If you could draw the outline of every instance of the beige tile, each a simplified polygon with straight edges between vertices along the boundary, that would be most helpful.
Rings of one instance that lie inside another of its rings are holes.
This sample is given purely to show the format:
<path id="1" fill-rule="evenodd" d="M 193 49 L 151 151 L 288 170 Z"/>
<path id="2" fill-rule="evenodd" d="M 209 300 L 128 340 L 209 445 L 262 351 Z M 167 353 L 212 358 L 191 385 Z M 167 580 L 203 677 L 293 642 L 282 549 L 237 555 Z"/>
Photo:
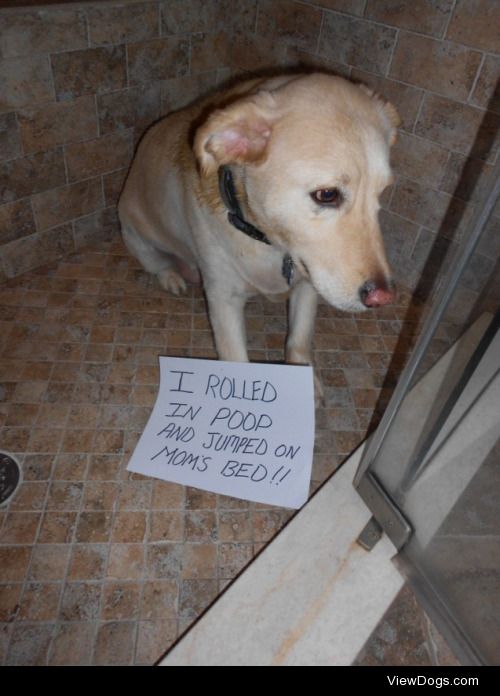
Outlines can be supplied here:
<path id="1" fill-rule="evenodd" d="M 130 130 L 114 133 L 81 143 L 75 143 L 65 146 L 65 156 L 68 169 L 68 176 L 70 181 L 77 181 L 122 168 L 129 165 L 131 159 L 132 147 Z"/>
<path id="2" fill-rule="evenodd" d="M 0 111 L 12 110 L 33 104 L 51 100 L 54 96 L 54 90 L 52 82 L 48 55 L 41 54 L 3 59 L 0 63 L 0 81 L 3 86 L 2 95 L 0 99 Z"/>
<path id="3" fill-rule="evenodd" d="M 186 490 L 186 501 L 185 505 L 187 510 L 214 509 L 217 503 L 217 496 L 213 493 L 193 488 L 187 487 Z"/>
<path id="4" fill-rule="evenodd" d="M 14 666 L 41 666 L 46 664 L 47 657 L 54 629 L 54 623 L 41 623 L 37 624 L 23 623 L 18 623 L 13 627 L 9 650 L 7 656 L 7 664 Z"/>
<path id="5" fill-rule="evenodd" d="M 96 543 L 109 541 L 111 532 L 112 514 L 110 511 L 103 512 L 99 511 L 83 511 L 80 515 L 75 534 L 75 541 L 83 543 Z"/>
<path id="6" fill-rule="evenodd" d="M 279 41 L 285 41 L 304 50 L 315 51 L 318 41 L 322 18 L 322 13 L 316 8 L 296 3 L 291 3 L 286 0 L 260 0 L 256 33 Z"/>
<path id="7" fill-rule="evenodd" d="M 118 201 L 128 170 L 127 168 L 123 168 L 103 176 L 103 185 L 105 204 L 107 206 L 117 205 Z"/>
<path id="8" fill-rule="evenodd" d="M 61 581 L 64 579 L 70 552 L 70 546 L 66 544 L 45 544 L 34 547 L 30 566 L 29 579 L 33 581 Z"/>
<path id="9" fill-rule="evenodd" d="M 85 582 L 68 582 L 65 586 L 62 602 L 60 616 L 61 620 L 66 621 L 91 621 L 97 619 L 99 615 L 100 602 L 102 589 L 100 584 Z"/>
<path id="10" fill-rule="evenodd" d="M 323 8 L 360 16 L 362 16 L 365 8 L 366 0 L 315 0 L 314 4 Z"/>
<path id="11" fill-rule="evenodd" d="M 253 556 L 253 548 L 252 544 L 236 543 L 225 543 L 220 545 L 219 550 L 219 556 L 218 560 L 219 574 L 220 578 L 232 578 L 244 568 L 249 563 Z"/>
<path id="12" fill-rule="evenodd" d="M 483 113 L 475 108 L 452 101 L 436 95 L 427 94 L 425 98 L 421 112 L 415 130 L 416 134 L 435 142 L 442 146 L 465 154 L 469 152 L 482 119 Z M 479 143 L 479 151 L 484 153 Z"/>
<path id="13" fill-rule="evenodd" d="M 132 663 L 134 645 L 135 623 L 128 621 L 121 622 L 111 621 L 113 622 L 101 623 L 97 637 L 93 664 L 98 665 L 128 665 Z"/>
<path id="14" fill-rule="evenodd" d="M 59 600 L 61 595 L 62 583 L 28 583 L 24 591 L 18 616 L 18 620 L 23 621 L 53 621 L 57 619 L 59 606 Z"/>
<path id="15" fill-rule="evenodd" d="M 139 615 L 139 609 L 142 587 L 141 583 L 125 582 L 108 582 L 104 584 L 100 617 L 103 621 L 114 620 L 138 619 Z"/>
<path id="16" fill-rule="evenodd" d="M 14 159 L 18 157 L 22 154 L 21 142 L 16 114 L 13 110 L 12 112 L 0 115 L 0 161 Z"/>
<path id="17" fill-rule="evenodd" d="M 29 481 L 21 483 L 14 497 L 10 503 L 10 509 L 13 510 L 38 511 L 44 509 L 43 508 L 48 486 L 47 482 L 36 482 Z"/>
<path id="18" fill-rule="evenodd" d="M 146 620 L 176 620 L 178 611 L 178 583 L 174 580 L 157 580 L 153 581 L 145 582 L 141 601 L 140 618 Z"/>
<path id="19" fill-rule="evenodd" d="M 224 32 L 219 32 L 215 34 L 196 34 L 192 37 L 191 54 L 191 68 L 194 73 L 199 73 L 207 71 L 213 71 L 225 67 L 228 63 L 232 61 L 230 42 L 228 35 Z M 248 37 L 245 43 L 249 43 Z"/>
<path id="20" fill-rule="evenodd" d="M 366 84 L 379 93 L 396 107 L 402 122 L 401 128 L 406 131 L 412 132 L 416 121 L 423 95 L 422 89 L 383 77 L 357 68 L 353 68 L 352 73 L 352 80 Z"/>
<path id="21" fill-rule="evenodd" d="M 42 481 L 49 480 L 54 459 L 52 455 L 27 455 L 24 460 L 23 465 L 23 480 Z"/>
<path id="22" fill-rule="evenodd" d="M 182 579 L 210 579 L 215 577 L 217 572 L 217 553 L 214 544 L 198 544 L 184 543 L 183 554 Z"/>
<path id="23" fill-rule="evenodd" d="M 142 544 L 126 543 L 121 544 L 117 543 L 113 543 L 110 548 L 109 560 L 107 574 L 107 579 L 126 580 L 139 580 L 143 578 L 145 563 L 145 548 Z"/>
<path id="24" fill-rule="evenodd" d="M 2 194 L 0 198 L 0 203 L 5 203 L 60 186 L 66 183 L 62 149 L 58 148 L 44 153 L 39 153 L 11 160 L 0 164 L 0 181 Z"/>
<path id="25" fill-rule="evenodd" d="M 49 191 L 33 197 L 32 203 L 39 230 L 44 230 L 70 220 L 83 216 L 103 207 L 102 185 L 99 177 Z"/>
<path id="26" fill-rule="evenodd" d="M 90 664 L 93 645 L 94 625 L 89 622 L 70 622 L 68 623 L 60 623 L 57 628 L 52 642 L 48 665 L 86 666 Z"/>
<path id="27" fill-rule="evenodd" d="M 38 538 L 38 544 L 65 544 L 71 542 L 76 523 L 77 512 L 46 512 L 43 517 Z"/>
<path id="28" fill-rule="evenodd" d="M 81 430 L 73 429 L 65 432 L 62 444 L 62 452 L 67 453 L 80 453 L 92 451 L 92 448 L 95 434 L 93 430 Z"/>
<path id="29" fill-rule="evenodd" d="M 460 101 L 466 101 L 474 82 L 482 57 L 481 53 L 451 42 L 434 40 L 426 37 L 402 32 L 399 36 L 392 62 L 390 74 L 393 78 L 404 81 Z"/>
<path id="30" fill-rule="evenodd" d="M 247 542 L 253 540 L 253 531 L 250 518 L 250 514 L 246 512 L 230 511 L 232 512 L 221 512 L 219 515 L 219 540 L 222 542 Z"/>
<path id="31" fill-rule="evenodd" d="M 60 226 L 44 232 L 14 241 L 3 247 L 4 259 L 4 268 L 7 276 L 11 278 L 38 267 L 42 264 L 48 264 L 74 251 L 74 243 L 70 224 Z M 48 343 L 44 346 L 41 342 L 38 347 L 41 358 L 44 354 L 42 348 L 46 349 L 46 359 L 54 359 L 57 351 L 57 345 Z M 24 357 L 28 356 L 28 347 L 25 346 Z M 44 183 L 42 190 L 49 187 Z M 43 170 L 38 174 L 43 174 Z"/>
<path id="32" fill-rule="evenodd" d="M 449 151 L 436 143 L 401 132 L 391 153 L 391 160 L 395 173 L 410 178 L 420 180 L 430 186 L 439 186 L 443 177 L 449 158 Z"/>
<path id="33" fill-rule="evenodd" d="M 59 101 L 69 100 L 87 94 L 100 94 L 125 87 L 127 81 L 125 50 L 124 46 L 105 47 L 95 48 L 53 54 L 51 58 L 53 75 L 56 94 Z"/>
<path id="34" fill-rule="evenodd" d="M 27 404 L 21 403 L 11 405 L 5 420 L 5 425 L 10 426 L 26 426 L 33 425 L 37 417 L 40 406 L 37 404 Z"/>
<path id="35" fill-rule="evenodd" d="M 140 665 L 152 665 L 162 656 L 166 649 L 177 637 L 177 621 L 171 620 L 163 621 L 140 621 L 138 624 L 138 629 L 136 653 L 136 659 L 135 664 Z"/>
<path id="36" fill-rule="evenodd" d="M 152 508 L 155 509 L 183 509 L 185 499 L 186 491 L 185 487 L 175 483 L 159 481 L 153 481 Z"/>
<path id="37" fill-rule="evenodd" d="M 253 537 L 255 541 L 264 542 L 270 541 L 276 533 L 280 530 L 283 525 L 284 519 L 284 513 L 280 510 L 255 510 L 252 514 Z"/>
<path id="38" fill-rule="evenodd" d="M 85 47 L 87 43 L 87 35 L 84 16 L 82 12 L 71 8 L 58 8 L 49 13 L 35 10 L 27 10 L 15 13 L 4 14 L 0 19 L 0 45 L 2 57 L 8 57 L 47 53 L 55 51 L 73 50 Z"/>
<path id="39" fill-rule="evenodd" d="M 173 36 L 164 38 L 142 41 L 127 46 L 128 70 L 130 85 L 145 85 L 155 81 L 183 76 L 188 73 L 189 50 L 189 44 L 185 37 Z"/>
<path id="40" fill-rule="evenodd" d="M 482 108 L 486 108 L 497 113 L 500 113 L 500 96 L 496 90 L 498 78 L 500 71 L 500 57 L 496 56 L 486 56 L 478 79 L 471 98 L 471 103 Z"/>
<path id="41" fill-rule="evenodd" d="M 406 218 L 433 230 L 438 231 L 451 202 L 451 198 L 449 195 L 410 180 L 403 180 L 397 185 L 391 207 L 394 212 Z M 457 201 L 455 204 L 458 208 L 463 210 L 464 205 Z"/>
<path id="42" fill-rule="evenodd" d="M 461 155 L 451 153 L 440 187 L 444 191 L 466 201 L 478 201 L 488 185 L 493 167 L 480 160 L 471 158 L 467 158 Z"/>
<path id="43" fill-rule="evenodd" d="M 190 623 L 200 615 L 215 598 L 218 593 L 218 584 L 217 580 L 183 580 L 181 586 L 179 601 L 179 618 L 184 623 Z"/>
<path id="44" fill-rule="evenodd" d="M 117 130 L 122 130 L 135 127 L 142 131 L 149 126 L 160 117 L 160 84 L 157 83 L 147 87 L 137 87 L 99 96 L 97 100 L 99 119 L 100 133 L 104 134 Z"/>
<path id="45" fill-rule="evenodd" d="M 85 248 L 102 240 L 110 241 L 117 235 L 119 227 L 116 209 L 112 207 L 108 207 L 74 221 L 74 240 L 76 249 L 80 249 Z M 122 153 L 118 154 L 118 158 L 122 158 L 126 162 L 129 158 L 124 149 Z M 108 324 L 108 316 L 105 310 L 102 311 L 102 320 Z M 112 315 L 111 310 L 109 315 L 109 319 Z"/>
<path id="46" fill-rule="evenodd" d="M 90 40 L 91 44 L 118 44 L 158 37 L 159 27 L 159 9 L 157 3 L 146 3 L 142 2 L 129 5 L 96 7 L 90 7 L 87 12 Z"/>
<path id="47" fill-rule="evenodd" d="M 184 516 L 183 512 L 177 511 L 153 511 L 150 515 L 150 525 L 149 542 L 168 541 L 182 541 L 184 538 Z"/>
<path id="48" fill-rule="evenodd" d="M 453 7 L 453 0 L 416 0 L 411 3 L 403 3 L 398 0 L 368 0 L 365 11 L 365 17 L 383 23 L 418 32 L 441 37 Z"/>
<path id="49" fill-rule="evenodd" d="M 145 512 L 139 511 L 121 511 L 116 514 L 113 525 L 112 542 L 143 543 L 145 539 L 147 518 Z"/>
<path id="50" fill-rule="evenodd" d="M 183 545 L 178 543 L 157 543 L 148 545 L 146 553 L 147 554 L 146 563 L 147 577 L 151 579 L 174 579 L 178 577 L 182 569 L 183 557 Z"/>
<path id="51" fill-rule="evenodd" d="M 152 491 L 152 481 L 130 481 L 122 484 L 118 505 L 119 509 L 124 510 L 149 510 Z"/>
<path id="52" fill-rule="evenodd" d="M 34 234 L 36 231 L 32 209 L 28 199 L 22 199 L 0 206 L 0 245 L 6 244 L 14 240 Z"/>
<path id="53" fill-rule="evenodd" d="M 0 533 L 0 540 L 2 544 L 31 544 L 35 542 L 41 517 L 41 513 L 21 512 L 12 512 L 7 515 Z"/>
<path id="54" fill-rule="evenodd" d="M 497 29 L 500 23 L 500 7 L 497 3 L 490 0 L 477 0 L 473 3 L 463 0 L 458 0 L 447 32 L 447 38 L 462 43 L 492 52 L 498 51 L 498 33 Z"/>
<path id="55" fill-rule="evenodd" d="M 113 480 L 118 479 L 120 475 L 121 461 L 120 455 L 95 455 L 91 455 L 87 477 L 90 480 Z"/>
<path id="56" fill-rule="evenodd" d="M 215 512 L 204 510 L 200 511 L 191 511 L 185 513 L 185 541 L 190 542 L 215 542 L 218 538 L 218 533 L 217 518 Z"/>
<path id="57" fill-rule="evenodd" d="M 20 599 L 23 587 L 22 583 L 10 584 L 2 583 L 0 586 L 0 621 L 6 623 L 14 620 L 19 611 L 20 603 Z"/>
<path id="58" fill-rule="evenodd" d="M 88 455 L 77 453 L 62 453 L 56 456 L 53 478 L 68 481 L 78 481 L 84 478 L 87 467 L 87 463 Z"/>
<path id="59" fill-rule="evenodd" d="M 392 28 L 339 14 L 335 13 L 327 13 L 324 18 L 319 47 L 319 54 L 340 63 L 349 65 L 375 73 L 385 75 L 391 58 L 391 54 L 396 38 L 396 31 Z"/>
<path id="60" fill-rule="evenodd" d="M 103 544 L 75 544 L 73 549 L 68 569 L 68 580 L 100 580 L 104 578 L 109 549 L 107 545 Z"/>
<path id="61" fill-rule="evenodd" d="M 100 511 L 105 510 L 113 510 L 118 493 L 119 487 L 119 482 L 87 481 L 84 488 L 83 509 L 88 510 Z"/>
<path id="62" fill-rule="evenodd" d="M 256 0 L 245 0 L 236 5 L 230 0 L 174 0 L 169 2 L 161 1 L 162 21 L 162 27 L 163 33 L 170 34 L 212 32 L 223 26 L 229 29 L 233 27 L 240 27 L 245 30 L 250 31 L 254 30 L 257 5 Z"/>
<path id="63" fill-rule="evenodd" d="M 276 67 L 286 64 L 286 58 L 281 44 L 269 36 L 259 36 L 246 33 L 236 30 L 226 37 L 226 54 L 232 67 L 238 71 L 251 72 L 258 70 L 264 70 L 271 64 Z"/>
<path id="64" fill-rule="evenodd" d="M 2 546 L 0 549 L 0 560 L 2 569 L 2 582 L 16 582 L 23 581 L 26 575 L 31 556 L 32 548 L 29 546 Z"/>
<path id="65" fill-rule="evenodd" d="M 49 103 L 22 108 L 18 113 L 19 128 L 25 154 L 50 150 L 58 146 L 72 142 L 90 139 L 97 136 L 97 119 L 94 98 L 90 96 L 85 96 L 70 102 Z"/>
<path id="66" fill-rule="evenodd" d="M 172 111 L 180 109 L 186 106 L 196 99 L 208 93 L 215 88 L 217 72 L 213 69 L 193 75 L 170 79 L 162 81 L 161 86 L 161 114 L 166 115 Z"/>

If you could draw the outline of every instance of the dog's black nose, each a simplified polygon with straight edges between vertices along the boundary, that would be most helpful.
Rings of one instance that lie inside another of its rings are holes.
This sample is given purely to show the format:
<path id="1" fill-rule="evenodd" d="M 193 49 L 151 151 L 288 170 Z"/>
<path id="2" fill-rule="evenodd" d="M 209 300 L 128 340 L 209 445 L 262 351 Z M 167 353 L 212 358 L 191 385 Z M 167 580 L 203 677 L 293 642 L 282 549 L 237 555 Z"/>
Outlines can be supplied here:
<path id="1" fill-rule="evenodd" d="M 370 308 L 383 306 L 392 303 L 395 298 L 395 285 L 392 280 L 387 282 L 383 281 L 369 280 L 364 283 L 359 290 L 359 295 L 362 302 L 365 306 Z"/>

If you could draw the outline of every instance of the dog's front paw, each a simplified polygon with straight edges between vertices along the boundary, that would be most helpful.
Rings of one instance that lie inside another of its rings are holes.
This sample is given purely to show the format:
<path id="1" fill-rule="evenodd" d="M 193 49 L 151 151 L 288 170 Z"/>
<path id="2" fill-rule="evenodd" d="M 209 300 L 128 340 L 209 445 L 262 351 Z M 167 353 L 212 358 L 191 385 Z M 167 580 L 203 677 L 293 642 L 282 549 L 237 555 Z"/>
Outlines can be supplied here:
<path id="1" fill-rule="evenodd" d="M 187 290 L 187 286 L 183 277 L 175 270 L 168 268 L 160 271 L 157 275 L 160 284 L 166 291 L 176 295 L 185 294 Z"/>

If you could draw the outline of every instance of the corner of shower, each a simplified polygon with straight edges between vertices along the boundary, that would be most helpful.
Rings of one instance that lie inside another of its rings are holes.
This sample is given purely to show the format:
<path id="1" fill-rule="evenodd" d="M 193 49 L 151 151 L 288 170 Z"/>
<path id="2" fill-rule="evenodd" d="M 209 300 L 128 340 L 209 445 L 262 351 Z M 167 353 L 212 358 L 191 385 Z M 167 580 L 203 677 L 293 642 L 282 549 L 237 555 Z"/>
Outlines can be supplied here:
<path id="1" fill-rule="evenodd" d="M 399 551 L 394 560 L 426 610 L 464 665 L 498 665 L 500 654 L 500 483 L 500 282 L 498 271 L 500 244 L 493 213 L 500 196 L 500 162 L 499 158 L 432 306 L 412 355 L 401 376 L 382 420 L 367 445 L 354 481 L 354 486 L 373 514 L 374 522 L 364 535 L 367 547 L 377 539 L 377 526 L 387 534 Z"/>

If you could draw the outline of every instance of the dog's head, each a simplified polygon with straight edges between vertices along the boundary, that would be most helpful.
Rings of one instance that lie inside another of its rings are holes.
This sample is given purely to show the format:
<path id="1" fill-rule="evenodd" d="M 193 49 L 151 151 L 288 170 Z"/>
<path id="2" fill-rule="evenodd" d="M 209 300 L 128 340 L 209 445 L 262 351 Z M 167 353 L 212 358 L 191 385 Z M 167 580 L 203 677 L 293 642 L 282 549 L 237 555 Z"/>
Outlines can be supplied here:
<path id="1" fill-rule="evenodd" d="M 390 303 L 394 297 L 393 284 L 385 254 L 378 220 L 379 196 L 392 181 L 388 150 L 394 141 L 399 118 L 394 107 L 366 88 L 337 77 L 315 74 L 296 78 L 273 90 L 262 90 L 213 113 L 197 131 L 194 144 L 202 175 L 213 176 L 221 165 L 243 166 L 247 208 L 251 222 L 265 232 L 272 243 L 291 255 L 296 265 L 329 303 L 341 309 L 355 311 Z"/>

